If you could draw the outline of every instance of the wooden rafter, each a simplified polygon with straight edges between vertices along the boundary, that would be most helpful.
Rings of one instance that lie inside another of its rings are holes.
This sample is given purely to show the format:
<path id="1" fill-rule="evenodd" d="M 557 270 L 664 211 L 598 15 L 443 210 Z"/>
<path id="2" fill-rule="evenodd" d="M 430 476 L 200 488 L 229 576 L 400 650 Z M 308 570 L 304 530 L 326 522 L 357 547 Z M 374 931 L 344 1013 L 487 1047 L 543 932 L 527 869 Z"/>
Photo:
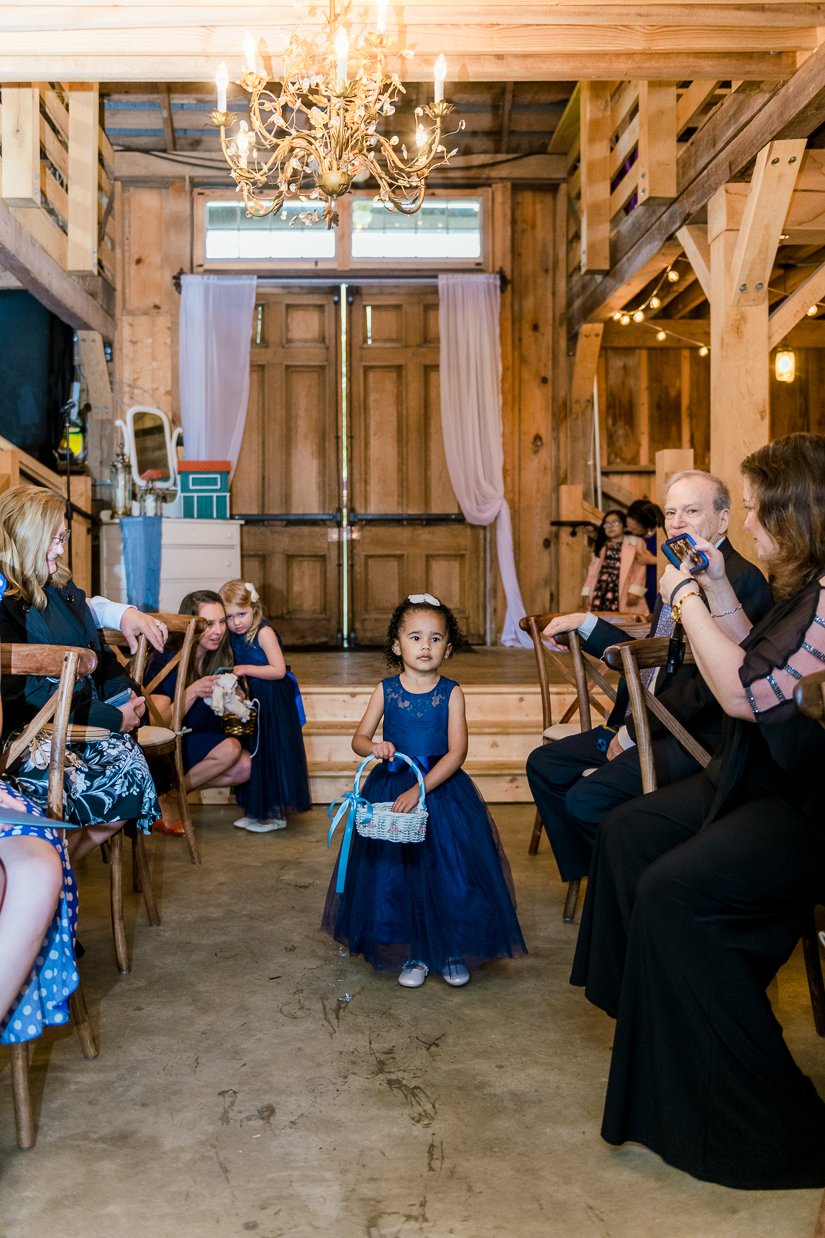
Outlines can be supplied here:
<path id="1" fill-rule="evenodd" d="M 499 148 L 500 152 L 508 153 L 509 147 L 511 117 L 514 89 L 514 84 L 508 81 L 504 87 L 501 108 L 501 122 L 499 138 Z"/>
<path id="2" fill-rule="evenodd" d="M 732 283 L 732 305 L 755 305 L 767 300 L 769 279 L 806 143 L 804 138 L 771 142 L 759 152 L 745 203 L 733 262 Z"/>
<path id="3" fill-rule="evenodd" d="M 679 196 L 670 204 L 655 204 L 639 209 L 630 216 L 616 246 L 613 268 L 603 277 L 583 280 L 573 289 L 569 309 L 569 328 L 572 335 L 582 322 L 603 315 L 604 308 L 622 286 L 655 257 L 661 246 L 704 208 L 715 191 L 747 167 L 766 143 L 777 138 L 806 137 L 825 121 L 825 43 L 804 62 L 791 81 L 776 89 L 764 85 L 751 95 L 734 94 L 719 107 L 701 132 L 702 141 L 679 161 Z"/>
<path id="4" fill-rule="evenodd" d="M 784 339 L 805 316 L 809 307 L 818 303 L 825 295 L 825 263 L 815 271 L 791 294 L 774 310 L 769 319 L 769 348 L 773 348 Z M 810 325 L 821 326 L 825 325 L 818 323 Z"/>
<path id="5" fill-rule="evenodd" d="M 710 298 L 710 253 L 707 236 L 707 228 L 701 225 L 685 225 L 676 234 L 678 240 L 682 246 L 706 298 Z"/>

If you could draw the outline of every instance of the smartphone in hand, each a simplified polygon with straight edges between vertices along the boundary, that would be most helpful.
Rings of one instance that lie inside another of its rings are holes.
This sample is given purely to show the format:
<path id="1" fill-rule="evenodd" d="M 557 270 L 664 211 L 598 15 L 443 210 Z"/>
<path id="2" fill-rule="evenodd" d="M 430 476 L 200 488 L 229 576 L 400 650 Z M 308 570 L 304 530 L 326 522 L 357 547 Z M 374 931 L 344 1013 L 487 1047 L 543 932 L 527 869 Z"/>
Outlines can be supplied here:
<path id="1" fill-rule="evenodd" d="M 109 698 L 106 699 L 105 703 L 118 708 L 128 703 L 131 698 L 131 689 L 127 688 L 122 691 Z"/>
<path id="2" fill-rule="evenodd" d="M 681 567 L 687 559 L 690 573 L 695 573 L 705 570 L 708 566 L 708 559 L 704 552 L 695 550 L 695 541 L 688 533 L 666 540 L 662 545 L 662 550 L 666 558 L 676 567 Z"/>

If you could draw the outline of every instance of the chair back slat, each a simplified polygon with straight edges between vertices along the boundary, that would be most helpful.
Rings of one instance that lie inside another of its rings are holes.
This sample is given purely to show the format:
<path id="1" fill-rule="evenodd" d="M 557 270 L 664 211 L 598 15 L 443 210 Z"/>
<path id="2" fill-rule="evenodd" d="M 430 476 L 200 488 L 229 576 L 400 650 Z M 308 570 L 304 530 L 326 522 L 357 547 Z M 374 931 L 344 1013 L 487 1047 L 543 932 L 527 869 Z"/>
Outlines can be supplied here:
<path id="1" fill-rule="evenodd" d="M 543 731 L 555 724 L 552 714 L 551 669 L 575 690 L 576 698 L 565 710 L 559 722 L 567 723 L 578 710 L 582 731 L 592 727 L 592 709 L 596 709 L 603 719 L 608 715 L 609 709 L 591 695 L 590 682 L 605 694 L 609 701 L 615 700 L 615 691 L 598 669 L 598 662 L 582 650 L 580 638 L 575 630 L 559 638 L 558 643 L 568 645 L 570 652 L 569 656 L 550 649 L 541 634 L 555 614 L 525 615 L 520 620 L 520 628 L 531 636 L 536 662 L 542 703 Z"/>
<path id="2" fill-rule="evenodd" d="M 656 789 L 657 784 L 648 713 L 652 713 L 703 768 L 709 763 L 710 755 L 687 731 L 673 714 L 641 682 L 640 670 L 666 667 L 670 642 L 668 637 L 650 637 L 613 646 L 604 651 L 603 660 L 612 669 L 620 670 L 624 673 L 635 730 L 641 770 L 643 789 L 646 793 Z M 682 665 L 695 665 L 695 661 L 687 641 L 685 642 Z"/>
<path id="3" fill-rule="evenodd" d="M 37 714 L 29 721 L 20 734 L 3 755 L 3 769 L 11 767 L 47 723 L 52 722 L 47 807 L 48 816 L 58 820 L 63 818 L 63 788 L 68 730 L 75 684 L 78 676 L 92 673 L 97 666 L 97 657 L 94 651 L 80 647 L 12 644 L 0 648 L 0 670 L 4 673 L 41 675 L 58 679 L 57 689 Z"/>
<path id="4" fill-rule="evenodd" d="M 173 671 L 178 670 L 173 703 L 172 729 L 179 733 L 183 725 L 187 674 L 197 639 L 207 627 L 207 622 L 202 617 L 169 613 L 157 613 L 152 616 L 164 624 L 170 634 L 176 634 L 182 637 L 180 646 L 166 664 L 148 682 L 146 678 L 147 669 L 151 664 L 153 652 L 145 635 L 139 636 L 137 652 L 124 662 L 131 676 L 139 685 L 147 706 L 147 721 L 157 726 L 167 726 L 152 698 L 161 682 Z M 106 630 L 105 635 L 108 644 L 121 651 L 128 646 L 125 638 L 121 632 Z"/>
<path id="5" fill-rule="evenodd" d="M 803 714 L 816 720 L 825 727 L 825 671 L 814 673 L 804 677 L 794 686 L 794 699 L 797 709 Z"/>

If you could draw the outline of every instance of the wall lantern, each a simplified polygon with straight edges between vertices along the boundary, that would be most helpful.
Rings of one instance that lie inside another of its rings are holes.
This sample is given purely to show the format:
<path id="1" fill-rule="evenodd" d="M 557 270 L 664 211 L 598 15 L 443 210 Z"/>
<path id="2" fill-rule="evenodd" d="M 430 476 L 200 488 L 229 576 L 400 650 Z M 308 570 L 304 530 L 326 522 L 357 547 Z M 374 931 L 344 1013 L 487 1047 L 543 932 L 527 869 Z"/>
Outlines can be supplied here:
<path id="1" fill-rule="evenodd" d="M 780 382 L 791 383 L 795 380 L 796 369 L 795 354 L 792 349 L 780 349 L 776 351 L 774 371 L 776 380 Z"/>

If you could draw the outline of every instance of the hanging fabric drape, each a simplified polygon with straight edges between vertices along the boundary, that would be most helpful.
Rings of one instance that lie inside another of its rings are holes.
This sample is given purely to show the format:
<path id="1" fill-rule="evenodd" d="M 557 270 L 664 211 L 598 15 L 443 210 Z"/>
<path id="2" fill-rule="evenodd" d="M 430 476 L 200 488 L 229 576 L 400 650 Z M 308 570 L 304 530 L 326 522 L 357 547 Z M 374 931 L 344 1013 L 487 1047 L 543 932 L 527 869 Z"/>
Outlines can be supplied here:
<path id="1" fill-rule="evenodd" d="M 516 574 L 510 513 L 504 494 L 501 398 L 501 365 L 499 327 L 500 283 L 498 275 L 445 275 L 439 277 L 440 368 L 441 418 L 447 465 L 452 485 L 466 521 L 486 526 L 495 521 L 498 562 L 506 599 L 506 611 L 500 640 L 503 645 L 531 647 L 531 640 L 517 626 L 525 611 Z"/>
<path id="2" fill-rule="evenodd" d="M 249 390 L 251 334 L 257 281 L 255 276 L 207 276 L 182 276 L 180 323 L 180 405 L 186 458 L 192 460 L 230 460 L 234 471 L 241 446 L 246 418 Z"/>

